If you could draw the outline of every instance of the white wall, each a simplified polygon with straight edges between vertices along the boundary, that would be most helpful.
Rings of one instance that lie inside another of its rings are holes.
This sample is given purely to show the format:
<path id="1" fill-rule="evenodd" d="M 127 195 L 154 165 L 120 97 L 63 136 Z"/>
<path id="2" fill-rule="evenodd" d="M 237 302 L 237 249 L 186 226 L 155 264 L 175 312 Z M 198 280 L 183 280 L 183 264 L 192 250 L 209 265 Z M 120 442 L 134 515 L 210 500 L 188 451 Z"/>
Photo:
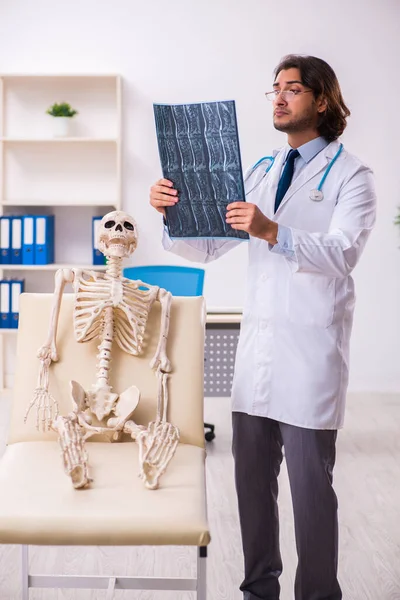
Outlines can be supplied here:
<path id="1" fill-rule="evenodd" d="M 250 164 L 285 140 L 271 125 L 271 110 L 263 95 L 271 86 L 273 68 L 285 53 L 310 53 L 327 60 L 337 72 L 345 99 L 353 113 L 344 137 L 347 148 L 368 163 L 375 171 L 379 202 L 377 226 L 355 275 L 358 297 L 352 347 L 351 390 L 400 391 L 400 249 L 400 235 L 392 224 L 399 200 L 400 180 L 400 121 L 397 110 L 400 94 L 400 81 L 398 75 L 400 4 L 397 0 L 339 0 L 332 4 L 314 0 L 277 2 L 270 0 L 207 0 L 200 2 L 189 0 L 155 0 L 146 3 L 135 0 L 71 0 L 64 6 L 49 0 L 0 0 L 0 73 L 119 72 L 124 77 L 124 207 L 138 219 L 141 234 L 140 245 L 135 258 L 137 264 L 156 263 L 184 264 L 179 258 L 164 252 L 160 244 L 160 219 L 148 204 L 148 188 L 160 175 L 152 106 L 153 101 L 182 102 L 233 98 L 237 104 L 243 164 Z M 243 299 L 246 247 L 242 246 L 207 268 L 205 293 L 209 306 L 240 305 Z"/>

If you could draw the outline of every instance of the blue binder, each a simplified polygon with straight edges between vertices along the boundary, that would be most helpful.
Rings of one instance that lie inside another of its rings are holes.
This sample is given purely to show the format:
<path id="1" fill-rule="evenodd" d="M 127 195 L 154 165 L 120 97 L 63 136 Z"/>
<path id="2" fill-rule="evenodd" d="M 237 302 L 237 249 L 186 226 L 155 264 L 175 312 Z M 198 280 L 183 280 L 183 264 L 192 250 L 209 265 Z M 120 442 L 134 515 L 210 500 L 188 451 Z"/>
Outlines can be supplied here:
<path id="1" fill-rule="evenodd" d="M 35 217 L 30 215 L 24 215 L 23 218 L 23 223 L 22 230 L 23 234 L 22 253 L 22 263 L 25 264 L 30 265 L 34 264 L 35 254 L 34 256 L 35 232 Z"/>
<path id="2" fill-rule="evenodd" d="M 50 264 L 54 262 L 54 215 L 47 215 L 43 216 L 35 216 L 35 264 L 45 265 L 46 264 Z"/>
<path id="3" fill-rule="evenodd" d="M 19 314 L 19 298 L 24 289 L 24 280 L 12 280 L 8 282 L 10 286 L 10 322 L 9 327 L 13 329 L 18 328 Z"/>
<path id="4" fill-rule="evenodd" d="M 12 216 L 11 219 L 11 264 L 22 264 L 22 250 L 23 228 L 23 220 L 22 216 Z"/>
<path id="5" fill-rule="evenodd" d="M 10 328 L 11 321 L 10 302 L 10 282 L 5 280 L 0 280 L 0 328 L 5 329 Z"/>
<path id="6" fill-rule="evenodd" d="M 11 264 L 11 236 L 12 232 L 11 227 L 11 216 L 2 216 L 0 220 L 0 241 L 1 263 L 4 264 Z"/>
<path id="7" fill-rule="evenodd" d="M 105 265 L 105 258 L 101 251 L 98 248 L 97 243 L 98 231 L 100 223 L 103 217 L 99 216 L 94 216 L 92 219 L 92 255 L 93 265 Z"/>

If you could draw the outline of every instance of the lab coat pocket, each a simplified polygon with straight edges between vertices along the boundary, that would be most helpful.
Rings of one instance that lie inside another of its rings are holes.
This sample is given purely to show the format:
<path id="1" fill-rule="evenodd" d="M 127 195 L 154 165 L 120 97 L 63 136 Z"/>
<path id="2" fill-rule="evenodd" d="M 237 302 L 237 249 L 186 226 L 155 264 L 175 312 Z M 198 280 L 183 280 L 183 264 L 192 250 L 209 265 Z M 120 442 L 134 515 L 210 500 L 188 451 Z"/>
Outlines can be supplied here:
<path id="1" fill-rule="evenodd" d="M 335 279 L 321 275 L 317 275 L 306 273 L 294 273 L 288 281 L 287 310 L 289 321 L 301 325 L 311 326 L 325 328 L 329 327 L 333 321 L 335 305 Z"/>

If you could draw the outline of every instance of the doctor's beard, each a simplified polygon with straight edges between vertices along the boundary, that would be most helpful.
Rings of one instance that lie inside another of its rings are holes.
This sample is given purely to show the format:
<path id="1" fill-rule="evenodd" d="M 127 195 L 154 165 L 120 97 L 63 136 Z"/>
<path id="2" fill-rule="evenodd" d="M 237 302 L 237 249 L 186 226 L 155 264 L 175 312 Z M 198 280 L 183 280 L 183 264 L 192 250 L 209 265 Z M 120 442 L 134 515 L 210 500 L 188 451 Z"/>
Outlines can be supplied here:
<path id="1" fill-rule="evenodd" d="M 309 130 L 315 126 L 315 113 L 311 106 L 309 110 L 296 118 L 292 119 L 283 123 L 276 122 L 274 117 L 273 123 L 276 130 L 288 133 L 296 133 Z"/>

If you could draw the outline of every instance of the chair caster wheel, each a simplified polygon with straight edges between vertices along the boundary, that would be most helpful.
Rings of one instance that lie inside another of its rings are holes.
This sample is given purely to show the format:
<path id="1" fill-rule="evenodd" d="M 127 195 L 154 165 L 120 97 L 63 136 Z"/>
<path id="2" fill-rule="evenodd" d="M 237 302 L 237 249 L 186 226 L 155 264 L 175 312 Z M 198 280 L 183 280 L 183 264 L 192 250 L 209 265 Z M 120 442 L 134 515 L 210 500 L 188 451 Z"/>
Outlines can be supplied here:
<path id="1" fill-rule="evenodd" d="M 205 440 L 211 442 L 215 437 L 215 432 L 214 434 L 215 426 L 216 425 L 208 423 L 204 423 L 204 429 L 210 431 L 205 431 Z"/>
<path id="2" fill-rule="evenodd" d="M 209 431 L 205 432 L 205 440 L 208 442 L 210 442 L 214 440 L 215 436 L 214 430 Z"/>

